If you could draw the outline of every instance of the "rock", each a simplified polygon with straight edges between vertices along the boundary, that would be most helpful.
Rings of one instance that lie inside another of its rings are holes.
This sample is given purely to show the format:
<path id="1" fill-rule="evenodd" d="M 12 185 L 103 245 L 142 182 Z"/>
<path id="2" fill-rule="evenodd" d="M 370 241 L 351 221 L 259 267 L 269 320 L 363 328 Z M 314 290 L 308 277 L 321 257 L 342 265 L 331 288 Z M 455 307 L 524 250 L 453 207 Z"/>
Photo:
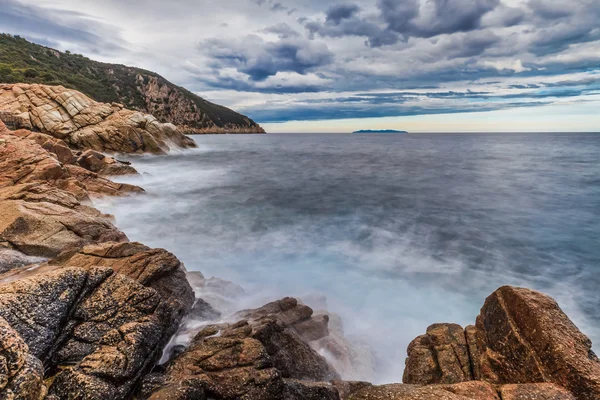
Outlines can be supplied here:
<path id="1" fill-rule="evenodd" d="M 487 382 L 479 381 L 471 381 L 454 384 L 442 385 L 434 385 L 434 387 L 438 387 L 447 391 L 466 398 L 480 400 L 501 400 L 493 386 Z"/>
<path id="2" fill-rule="evenodd" d="M 379 362 L 374 351 L 367 342 L 359 338 L 345 336 L 341 317 L 337 314 L 329 312 L 325 314 L 328 318 L 327 328 L 330 334 L 320 339 L 308 342 L 319 354 L 323 355 L 334 369 L 340 373 L 340 375 L 349 380 L 372 380 L 377 378 L 376 366 Z M 322 311 L 312 317 L 313 319 L 317 319 L 324 313 Z"/>
<path id="3" fill-rule="evenodd" d="M 127 240 L 126 236 L 102 216 L 94 216 L 82 210 L 68 208 L 55 204 L 44 202 L 37 203 L 20 200 L 5 200 L 0 202 L 0 208 L 3 212 L 0 216 L 0 243 L 3 242 L 27 255 L 43 257 L 52 257 L 67 249 L 80 247 L 90 243 L 113 241 L 119 242 Z"/>
<path id="4" fill-rule="evenodd" d="M 29 354 L 29 348 L 25 342 L 13 328 L 9 325 L 7 321 L 0 317 L 0 398 L 7 399 L 39 400 L 44 398 L 47 391 L 47 389 L 43 382 L 44 369 L 42 363 L 36 358 Z"/>
<path id="5" fill-rule="evenodd" d="M 171 307 L 174 313 L 173 320 L 177 325 L 194 304 L 194 294 L 186 279 L 184 266 L 173 254 L 163 249 L 152 249 L 140 243 L 134 242 L 108 242 L 99 244 L 88 245 L 75 252 L 63 254 L 59 257 L 50 261 L 49 264 L 77 267 L 87 270 L 97 267 L 107 267 L 120 274 L 125 275 L 148 287 L 154 288 Z M 176 330 L 176 325 L 172 327 Z"/>
<path id="6" fill-rule="evenodd" d="M 20 252 L 14 250 L 2 248 L 0 246 L 0 274 L 13 269 L 18 268 L 29 265 L 43 262 L 46 259 L 39 257 L 34 257 L 28 256 Z"/>
<path id="7" fill-rule="evenodd" d="M 124 109 L 122 105 L 114 104 L 98 103 L 79 92 L 62 87 L 33 84 L 2 84 L 0 88 L 0 111 L 5 115 L 12 115 L 13 122 L 19 120 L 20 127 L 45 133 L 64 141 L 74 148 L 86 148 L 104 152 L 140 153 L 147 152 L 158 154 L 165 153 L 171 147 L 195 147 L 195 143 L 180 132 L 174 125 L 160 123 L 152 116 L 135 111 Z"/>
<path id="8" fill-rule="evenodd" d="M 218 319 L 221 317 L 221 313 L 215 309 L 208 303 L 199 297 L 194 304 L 188 316 L 191 320 L 198 321 L 210 321 Z"/>
<path id="9" fill-rule="evenodd" d="M 356 381 L 351 381 L 333 380 L 331 383 L 338 391 L 341 400 L 345 400 L 352 394 L 366 388 L 373 386 L 370 382 Z"/>
<path id="10" fill-rule="evenodd" d="M 74 165 L 66 165 L 66 168 L 70 176 L 74 177 L 79 183 L 83 184 L 88 194 L 99 196 L 121 196 L 136 193 L 144 193 L 143 189 L 134 185 L 113 182 L 81 167 Z"/>
<path id="11" fill-rule="evenodd" d="M 252 318 L 248 320 L 241 320 L 234 324 L 209 325 L 197 333 L 188 349 L 170 361 L 166 368 L 163 385 L 154 392 L 162 395 L 171 391 L 186 392 L 186 387 L 190 385 L 192 390 L 197 387 L 203 387 L 208 398 L 225 399 L 301 399 L 301 393 L 305 393 L 307 399 L 322 395 L 324 399 L 334 398 L 337 393 L 330 385 L 310 385 L 296 382 L 300 380 L 325 381 L 339 377 L 336 372 L 329 366 L 324 358 L 317 353 L 296 333 L 292 330 L 293 323 L 298 321 L 301 315 L 311 315 L 303 307 L 299 308 L 296 299 L 287 298 L 277 302 L 270 303 L 256 310 L 245 310 L 239 314 Z M 287 382 L 282 378 L 293 379 Z M 292 324 L 288 327 L 284 321 Z"/>
<path id="12" fill-rule="evenodd" d="M 528 289 L 505 286 L 497 290 L 487 298 L 476 323 L 478 352 L 480 356 L 477 361 L 482 378 L 494 383 L 503 384 L 551 382 L 570 390 L 579 400 L 600 399 L 600 362 L 591 349 L 591 341 L 581 333 L 553 299 L 541 293 Z"/>
<path id="13" fill-rule="evenodd" d="M 186 276 L 195 292 L 197 297 L 201 298 L 212 306 L 216 310 L 223 313 L 230 313 L 237 310 L 238 301 L 245 293 L 244 289 L 240 286 L 234 283 L 218 278 L 212 277 L 207 279 L 198 271 L 189 271 Z"/>
<path id="14" fill-rule="evenodd" d="M 20 336 L 28 346 L 31 355 L 44 362 L 49 384 L 49 393 L 59 398 L 104 399 L 124 399 L 129 397 L 141 377 L 151 369 L 162 353 L 162 349 L 170 337 L 174 323 L 174 314 L 169 304 L 165 302 L 156 290 L 146 287 L 124 275 L 114 273 L 111 269 L 99 267 L 86 269 L 74 267 L 49 266 L 26 278 L 0 284 L 0 314 Z"/>
<path id="15" fill-rule="evenodd" d="M 434 324 L 427 329 L 427 333 L 416 338 L 408 347 L 408 355 L 402 383 L 415 384 L 422 384 L 445 383 L 450 384 L 473 380 L 470 362 L 469 353 L 463 328 L 455 324 Z"/>
<path id="16" fill-rule="evenodd" d="M 51 182 L 63 179 L 68 179 L 70 176 L 68 172 L 58 160 L 49 152 L 31 140 L 7 133 L 0 133 L 0 170 L 2 173 L 0 176 L 0 187 L 4 187 L 14 185 L 20 183 L 27 183 L 39 181 Z"/>
<path id="17" fill-rule="evenodd" d="M 106 155 L 94 150 L 86 150 L 76 159 L 76 163 L 81 167 L 88 170 L 104 176 L 127 175 L 137 174 L 137 171 L 130 164 L 119 161 L 112 157 Z"/>
<path id="18" fill-rule="evenodd" d="M 318 382 L 312 382 L 289 379 L 285 379 L 285 390 L 283 400 L 340 400 L 340 397 L 336 388 L 332 385 L 328 383 Z"/>
<path id="19" fill-rule="evenodd" d="M 450 385 L 429 385 L 425 386 L 408 384 L 392 384 L 377 386 L 368 386 L 349 394 L 344 400 L 500 400 L 496 392 L 490 384 L 483 382 L 467 382 Z"/>
<path id="20" fill-rule="evenodd" d="M 272 317 L 268 317 L 251 323 L 252 329 L 251 336 L 262 343 L 273 361 L 274 366 L 280 371 L 285 378 L 306 379 L 316 381 L 323 381 L 340 378 L 337 372 L 329 365 L 324 357 L 320 355 L 313 349 L 299 336 L 293 331 L 287 328 L 283 322 Z"/>
<path id="21" fill-rule="evenodd" d="M 76 156 L 64 141 L 53 137 L 47 134 L 21 129 L 20 130 L 10 131 L 11 134 L 31 140 L 39 145 L 48 152 L 54 154 L 59 162 L 63 164 L 71 164 L 75 162 L 77 158 Z"/>
<path id="22" fill-rule="evenodd" d="M 575 400 L 575 398 L 570 392 L 563 388 L 553 384 L 545 383 L 538 383 L 536 384 L 506 385 L 500 387 L 499 392 L 502 400 Z"/>
<path id="23" fill-rule="evenodd" d="M 0 177 L 0 188 L 20 184 L 41 182 L 72 193 L 79 201 L 89 200 L 88 194 L 117 196 L 132 193 L 141 193 L 144 189 L 131 185 L 115 183 L 92 172 L 78 166 L 70 164 L 62 164 L 55 155 L 28 138 L 10 133 L 0 134 L 0 170 L 4 172 Z"/>
<path id="24" fill-rule="evenodd" d="M 138 382 L 145 373 L 149 372 L 162 353 L 162 349 L 172 334 L 173 312 L 154 289 L 145 287 L 122 274 L 113 274 L 91 292 L 77 307 L 67 326 L 71 332 L 68 338 L 52 357 L 58 372 L 51 385 L 49 392 L 63 398 L 72 398 L 77 393 L 85 393 L 85 399 L 121 399 L 128 398 Z"/>
<path id="25" fill-rule="evenodd" d="M 284 390 L 284 382 L 278 370 L 273 367 L 271 360 L 265 349 L 259 341 L 253 338 L 217 337 L 205 337 L 199 334 L 189 349 L 174 360 L 167 369 L 165 385 L 153 393 L 149 398 L 155 400 L 164 398 L 171 398 L 175 400 L 194 398 L 185 396 L 175 397 L 168 397 L 169 394 L 180 393 L 198 392 L 203 388 L 209 397 L 221 400 L 277 400 L 282 399 Z"/>

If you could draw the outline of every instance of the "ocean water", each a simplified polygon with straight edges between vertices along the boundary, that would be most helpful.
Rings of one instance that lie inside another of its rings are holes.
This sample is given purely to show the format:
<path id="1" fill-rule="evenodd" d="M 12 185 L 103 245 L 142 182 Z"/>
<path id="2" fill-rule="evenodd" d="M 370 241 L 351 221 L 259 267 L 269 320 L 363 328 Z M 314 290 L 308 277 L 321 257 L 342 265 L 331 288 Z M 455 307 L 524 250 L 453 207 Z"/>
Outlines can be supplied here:
<path id="1" fill-rule="evenodd" d="M 273 134 L 261 135 L 194 136 L 199 148 L 165 156 L 145 156 L 130 158 L 143 177 L 121 179 L 144 186 L 147 196 L 102 200 L 100 208 L 117 216 L 117 225 L 133 240 L 174 252 L 188 268 L 244 285 L 254 306 L 286 295 L 313 298 L 324 294 L 329 310 L 341 314 L 347 334 L 367 339 L 382 361 L 376 382 L 400 382 L 408 343 L 434 322 L 473 323 L 487 295 L 505 283 L 535 288 L 553 296 L 569 316 L 596 344 L 600 343 L 600 134 L 424 134 L 396 135 Z"/>

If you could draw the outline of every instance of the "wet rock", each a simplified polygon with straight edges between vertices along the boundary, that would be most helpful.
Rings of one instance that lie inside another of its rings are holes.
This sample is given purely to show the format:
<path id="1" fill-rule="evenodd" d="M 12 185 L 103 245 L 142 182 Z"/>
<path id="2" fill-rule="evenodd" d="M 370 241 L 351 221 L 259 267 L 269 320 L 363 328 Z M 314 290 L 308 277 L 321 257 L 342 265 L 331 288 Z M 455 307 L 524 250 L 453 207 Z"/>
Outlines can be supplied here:
<path id="1" fill-rule="evenodd" d="M 252 337 L 258 339 L 265 347 L 275 366 L 282 374 L 285 378 L 305 379 L 317 381 L 325 381 L 339 378 L 337 372 L 327 363 L 326 359 L 309 346 L 301 337 L 291 330 L 287 328 L 283 322 L 272 317 L 268 317 L 251 323 L 252 329 Z"/>
<path id="2" fill-rule="evenodd" d="M 255 310 L 245 310 L 239 314 L 253 317 L 249 320 L 241 320 L 234 324 L 208 325 L 195 336 L 187 350 L 170 361 L 166 368 L 163 385 L 154 393 L 166 393 L 170 390 L 186 391 L 181 387 L 193 383 L 193 387 L 201 386 L 205 388 L 207 397 L 219 399 L 295 399 L 301 393 L 305 393 L 307 397 L 323 395 L 326 400 L 338 392 L 329 385 L 308 385 L 294 380 L 326 381 L 338 377 L 336 373 L 321 356 L 284 323 L 298 321 L 298 316 L 309 314 L 302 307 L 302 312 L 291 311 L 299 304 L 293 299 L 285 299 L 280 303 L 274 302 Z M 290 378 L 290 388 L 286 389 L 286 381 L 282 378 Z M 278 312 L 283 312 L 285 317 L 280 319 Z"/>
<path id="3" fill-rule="evenodd" d="M 350 395 L 359 391 L 366 388 L 373 386 L 370 382 L 356 381 L 350 381 L 334 380 L 330 382 L 337 389 L 341 400 L 346 400 Z"/>
<path id="4" fill-rule="evenodd" d="M 118 161 L 114 158 L 94 150 L 86 150 L 77 158 L 76 163 L 85 169 L 96 173 L 105 176 L 128 175 L 137 174 L 137 171 L 130 164 Z"/>
<path id="5" fill-rule="evenodd" d="M 339 315 L 329 312 L 325 314 L 328 318 L 328 335 L 320 339 L 309 342 L 312 347 L 325 357 L 332 367 L 342 375 L 345 379 L 352 380 L 372 380 L 377 378 L 376 367 L 378 360 L 374 351 L 368 343 L 361 338 L 353 337 L 347 337 L 344 332 L 342 319 Z M 322 312 L 312 317 L 318 319 Z"/>
<path id="6" fill-rule="evenodd" d="M 285 390 L 283 400 L 339 400 L 340 397 L 336 388 L 329 383 L 319 382 L 312 382 L 289 379 L 285 379 Z"/>
<path id="7" fill-rule="evenodd" d="M 408 347 L 408 356 L 402 382 L 411 384 L 456 383 L 472 380 L 471 368 L 468 348 L 464 331 L 461 326 L 454 324 L 434 324 L 427 329 L 427 333 L 416 338 Z"/>
<path id="8" fill-rule="evenodd" d="M 124 109 L 122 105 L 114 103 L 110 104 L 96 102 L 79 92 L 62 87 L 33 84 L 0 85 L 0 110 L 5 115 L 10 115 L 19 120 L 19 126 L 31 130 L 36 130 L 65 141 L 70 147 L 91 149 L 103 152 L 139 153 L 146 152 L 158 154 L 165 153 L 171 147 L 195 147 L 195 143 L 180 132 L 174 125 L 161 123 L 151 116 L 140 112 Z"/>
<path id="9" fill-rule="evenodd" d="M 20 252 L 13 250 L 0 247 L 0 274 L 13 269 L 18 268 L 29 265 L 39 263 L 45 261 L 45 259 L 40 257 L 34 257 L 28 256 Z"/>
<path id="10" fill-rule="evenodd" d="M 237 310 L 238 301 L 245 293 L 244 289 L 235 283 L 218 278 L 212 277 L 207 279 L 198 271 L 188 271 L 187 278 L 195 292 L 197 297 L 202 299 L 208 303 L 216 310 L 222 313 L 231 313 Z"/>
<path id="11" fill-rule="evenodd" d="M 54 347 L 74 307 L 80 298 L 81 293 L 86 293 L 109 275 L 110 271 L 95 271 L 92 275 L 78 268 L 66 268 L 57 271 L 53 271 L 26 279 L 17 280 L 0 286 L 0 314 L 19 334 L 27 344 L 32 355 L 45 362 L 49 359 L 51 351 Z"/>
<path id="12" fill-rule="evenodd" d="M 144 193 L 143 189 L 137 186 L 123 183 L 117 183 L 100 176 L 94 172 L 89 171 L 81 167 L 74 165 L 66 165 L 66 168 L 70 176 L 74 178 L 85 187 L 86 191 L 91 195 L 102 196 L 122 196 L 137 193 Z"/>
<path id="13" fill-rule="evenodd" d="M 476 323 L 477 341 L 480 357 L 475 363 L 479 363 L 482 378 L 491 382 L 502 384 L 551 382 L 570 390 L 577 399 L 588 400 L 600 398 L 600 362 L 591 349 L 591 342 L 562 311 L 553 299 L 541 293 L 528 289 L 505 286 L 499 289 L 487 298 Z"/>
<path id="14" fill-rule="evenodd" d="M 221 313 L 215 309 L 208 303 L 199 297 L 194 304 L 188 316 L 190 320 L 197 321 L 210 321 L 218 319 L 221 317 Z"/>
<path id="15" fill-rule="evenodd" d="M 284 383 L 278 370 L 274 368 L 269 356 L 260 342 L 254 338 L 216 337 L 204 337 L 199 335 L 188 350 L 175 359 L 167 369 L 165 385 L 151 395 L 149 399 L 159 399 L 170 393 L 188 393 L 205 389 L 208 396 L 221 400 L 278 400 L 283 397 Z M 172 397 L 176 399 L 186 399 L 191 397 Z"/>
<path id="16" fill-rule="evenodd" d="M 500 387 L 499 392 L 502 400 L 575 400 L 575 398 L 570 392 L 563 388 L 553 384 L 545 383 L 538 383 L 536 384 L 506 385 Z"/>

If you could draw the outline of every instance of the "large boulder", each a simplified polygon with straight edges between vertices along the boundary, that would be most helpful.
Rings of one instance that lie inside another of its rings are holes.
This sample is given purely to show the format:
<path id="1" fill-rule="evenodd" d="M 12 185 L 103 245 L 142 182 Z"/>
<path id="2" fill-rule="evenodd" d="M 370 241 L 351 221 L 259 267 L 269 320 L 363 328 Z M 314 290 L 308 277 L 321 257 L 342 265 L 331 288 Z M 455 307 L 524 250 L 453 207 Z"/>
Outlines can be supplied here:
<path id="1" fill-rule="evenodd" d="M 455 324 L 437 324 L 428 328 L 426 335 L 418 337 L 409 345 L 403 382 L 416 384 L 457 383 L 474 379 L 501 385 L 541 383 L 553 383 L 568 390 L 579 400 L 600 400 L 600 361 L 591 349 L 591 342 L 564 313 L 553 299 L 539 292 L 528 289 L 506 286 L 500 288 L 487 298 L 474 326 L 469 326 L 464 329 Z M 547 391 L 544 385 L 527 387 L 520 386 L 518 391 L 509 387 L 503 390 L 512 398 L 530 398 L 517 393 Z M 541 399 L 554 398 L 546 393 Z M 563 399 L 564 395 L 555 398 Z"/>
<path id="2" fill-rule="evenodd" d="M 164 153 L 172 147 L 195 147 L 195 143 L 180 132 L 174 125 L 161 123 L 152 116 L 135 111 L 124 109 L 122 105 L 101 103 L 95 101 L 79 92 L 60 86 L 52 86 L 33 84 L 0 84 L 0 110 L 4 116 L 9 114 L 12 126 L 42 132 L 67 142 L 71 147 L 92 149 L 99 151 L 131 153 L 139 153 L 148 152 L 157 154 Z"/>
<path id="3" fill-rule="evenodd" d="M 189 312 L 194 302 L 194 294 L 185 276 L 185 269 L 182 263 L 171 253 L 163 249 L 153 249 L 136 242 L 108 242 L 86 246 L 74 252 L 67 252 L 49 262 L 50 264 L 81 268 L 87 270 L 97 267 L 108 267 L 117 273 L 125 275 L 148 287 L 154 288 L 171 307 L 174 313 L 174 322 L 179 323 L 185 314 Z M 176 330 L 177 324 L 172 328 Z"/>
<path id="4" fill-rule="evenodd" d="M 555 383 L 569 390 L 580 400 L 596 400 L 600 398 L 600 361 L 591 349 L 591 342 L 572 322 L 553 299 L 539 292 L 528 289 L 506 286 L 497 290 L 487 298 L 476 323 L 477 343 L 479 358 L 473 362 L 478 364 L 482 379 L 501 384 L 545 382 Z"/>
<path id="5" fill-rule="evenodd" d="M 29 354 L 45 363 L 49 394 L 62 399 L 124 399 L 130 397 L 139 380 L 154 366 L 171 335 L 175 317 L 170 305 L 164 301 L 158 292 L 108 268 L 98 267 L 86 269 L 74 267 L 48 266 L 21 278 L 0 284 L 0 315 L 18 334 L 28 347 Z"/>

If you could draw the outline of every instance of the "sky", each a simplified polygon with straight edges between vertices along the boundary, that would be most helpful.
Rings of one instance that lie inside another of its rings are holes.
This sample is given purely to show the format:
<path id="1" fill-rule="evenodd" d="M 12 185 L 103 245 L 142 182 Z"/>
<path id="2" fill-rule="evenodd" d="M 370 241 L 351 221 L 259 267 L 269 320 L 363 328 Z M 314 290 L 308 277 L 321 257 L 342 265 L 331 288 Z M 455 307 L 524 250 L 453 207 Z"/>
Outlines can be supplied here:
<path id="1" fill-rule="evenodd" d="M 120 63 L 151 70 L 213 102 L 228 106 L 253 118 L 271 132 L 345 132 L 361 129 L 399 129 L 413 132 L 600 131 L 600 0 L 217 0 L 0 0 L 0 31 L 19 35 L 47 46 L 84 55 L 100 61 Z"/>

